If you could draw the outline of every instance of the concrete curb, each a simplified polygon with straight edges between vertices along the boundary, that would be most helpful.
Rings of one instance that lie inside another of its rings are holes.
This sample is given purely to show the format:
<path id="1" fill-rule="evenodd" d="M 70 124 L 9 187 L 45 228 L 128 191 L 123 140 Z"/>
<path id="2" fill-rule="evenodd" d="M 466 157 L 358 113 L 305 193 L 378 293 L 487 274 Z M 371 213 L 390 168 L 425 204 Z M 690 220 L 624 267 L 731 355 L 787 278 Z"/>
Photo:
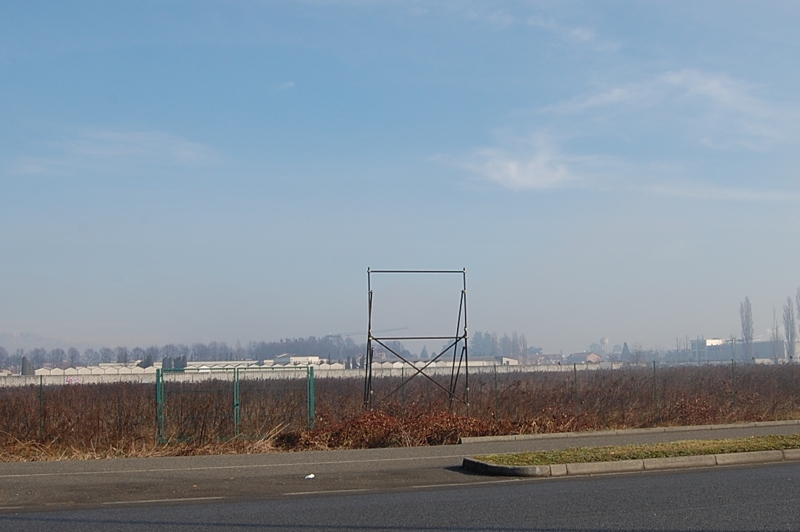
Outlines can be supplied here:
<path id="1" fill-rule="evenodd" d="M 743 428 L 766 427 L 800 425 L 800 420 L 786 420 L 782 421 L 752 422 L 746 423 L 691 426 L 678 426 L 647 428 L 575 432 L 562 433 L 530 434 L 474 437 L 462 437 L 458 443 L 462 444 L 493 442 L 537 440 L 548 439 L 579 438 L 616 435 L 626 435 L 691 431 L 737 429 Z"/>
<path id="2" fill-rule="evenodd" d="M 477 473 L 498 476 L 538 477 L 575 476 L 662 470 L 751 464 L 761 464 L 800 460 L 800 449 L 763 451 L 674 457 L 598 462 L 561 464 L 534 466 L 506 466 L 494 464 L 470 458 L 463 458 L 462 468 Z"/>

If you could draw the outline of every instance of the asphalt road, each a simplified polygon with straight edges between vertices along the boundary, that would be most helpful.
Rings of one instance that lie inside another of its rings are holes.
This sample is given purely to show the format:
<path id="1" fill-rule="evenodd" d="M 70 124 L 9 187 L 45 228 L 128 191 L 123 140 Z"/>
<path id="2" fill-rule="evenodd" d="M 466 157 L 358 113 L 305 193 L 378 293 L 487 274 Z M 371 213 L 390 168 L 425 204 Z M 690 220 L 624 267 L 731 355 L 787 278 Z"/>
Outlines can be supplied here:
<path id="1" fill-rule="evenodd" d="M 135 530 L 164 531 L 231 531 L 254 530 L 277 531 L 483 531 L 573 531 L 596 530 L 620 531 L 649 530 L 680 531 L 799 530 L 800 523 L 800 463 L 785 463 L 768 466 L 706 469 L 670 472 L 571 478 L 508 480 L 462 486 L 385 490 L 346 494 L 285 495 L 254 501 L 199 501 L 189 504 L 138 505 L 55 512 L 35 512 L 0 516 L 0 529 L 6 532 L 40 530 L 85 532 L 108 531 L 131 532 Z"/>
<path id="2" fill-rule="evenodd" d="M 753 427 L 719 430 L 602 435 L 589 433 L 575 438 L 560 438 L 505 442 L 488 442 L 432 447 L 215 456 L 0 464 L 0 515 L 49 510 L 65 510 L 200 502 L 257 500 L 300 496 L 308 494 L 338 494 L 371 493 L 455 486 L 468 486 L 497 482 L 496 478 L 468 474 L 460 469 L 463 457 L 477 454 L 584 446 L 748 436 L 752 435 L 800 433 L 800 424 L 776 427 Z M 315 479 L 304 478 L 314 473 Z"/>

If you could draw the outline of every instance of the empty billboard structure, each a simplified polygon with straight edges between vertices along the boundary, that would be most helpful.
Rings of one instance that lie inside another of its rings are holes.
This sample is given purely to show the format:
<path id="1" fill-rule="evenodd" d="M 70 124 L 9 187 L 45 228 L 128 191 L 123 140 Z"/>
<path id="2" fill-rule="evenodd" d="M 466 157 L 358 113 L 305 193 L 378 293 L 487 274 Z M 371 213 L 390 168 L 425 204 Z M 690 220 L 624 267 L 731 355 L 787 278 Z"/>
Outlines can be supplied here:
<path id="1" fill-rule="evenodd" d="M 367 341 L 367 350 L 365 360 L 364 405 L 369 409 L 382 400 L 388 399 L 404 387 L 408 382 L 417 377 L 422 377 L 447 394 L 451 411 L 455 402 L 469 407 L 468 343 L 466 285 L 466 269 L 458 270 L 372 270 L 368 267 L 368 305 L 369 311 Z M 451 335 L 446 334 L 426 336 L 376 336 L 373 332 L 373 303 L 374 299 L 372 275 L 460 275 L 462 279 L 455 333 Z M 408 377 L 402 376 L 400 385 L 385 395 L 379 398 L 374 397 L 373 382 L 373 364 L 376 345 L 394 355 L 403 363 L 403 369 L 407 366 L 410 370 Z M 448 342 L 447 347 L 427 361 L 420 361 L 416 364 L 388 345 L 389 341 L 417 340 L 444 341 Z M 452 353 L 452 364 L 450 368 L 449 384 L 444 384 L 432 376 L 432 366 L 435 362 L 446 359 Z"/>

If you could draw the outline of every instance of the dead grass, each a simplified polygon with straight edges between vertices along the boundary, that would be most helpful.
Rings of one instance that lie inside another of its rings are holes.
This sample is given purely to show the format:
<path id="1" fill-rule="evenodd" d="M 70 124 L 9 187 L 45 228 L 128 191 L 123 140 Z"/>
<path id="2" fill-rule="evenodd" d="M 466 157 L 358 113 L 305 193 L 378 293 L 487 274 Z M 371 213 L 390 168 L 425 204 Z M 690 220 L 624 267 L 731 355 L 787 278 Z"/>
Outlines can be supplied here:
<path id="1" fill-rule="evenodd" d="M 559 450 L 475 456 L 477 460 L 499 465 L 516 466 L 526 466 L 613 461 L 719 454 L 773 450 L 800 449 L 800 435 L 770 435 L 770 436 L 729 439 L 707 440 L 689 440 L 657 444 L 596 447 L 584 447 Z"/>

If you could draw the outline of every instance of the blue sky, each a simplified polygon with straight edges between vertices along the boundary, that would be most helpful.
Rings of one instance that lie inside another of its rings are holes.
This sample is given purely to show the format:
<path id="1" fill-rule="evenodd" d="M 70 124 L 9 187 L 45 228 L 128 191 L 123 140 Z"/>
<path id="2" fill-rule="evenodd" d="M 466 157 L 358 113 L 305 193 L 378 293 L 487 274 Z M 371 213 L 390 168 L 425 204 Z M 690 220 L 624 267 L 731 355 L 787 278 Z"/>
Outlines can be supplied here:
<path id="1" fill-rule="evenodd" d="M 29 332 L 73 342 L 128 346 L 217 340 L 231 343 L 364 330 L 366 326 L 366 268 L 467 268 L 470 330 L 517 331 L 549 352 L 582 350 L 601 338 L 669 349 L 678 337 L 739 335 L 739 303 L 748 295 L 753 305 L 756 333 L 767 337 L 773 314 L 800 285 L 800 180 L 799 4 L 792 2 L 579 2 L 230 1 L 2 2 L 0 14 L 0 333 Z M 452 328 L 459 298 L 438 285 L 389 283 L 379 297 L 381 327 Z"/>

